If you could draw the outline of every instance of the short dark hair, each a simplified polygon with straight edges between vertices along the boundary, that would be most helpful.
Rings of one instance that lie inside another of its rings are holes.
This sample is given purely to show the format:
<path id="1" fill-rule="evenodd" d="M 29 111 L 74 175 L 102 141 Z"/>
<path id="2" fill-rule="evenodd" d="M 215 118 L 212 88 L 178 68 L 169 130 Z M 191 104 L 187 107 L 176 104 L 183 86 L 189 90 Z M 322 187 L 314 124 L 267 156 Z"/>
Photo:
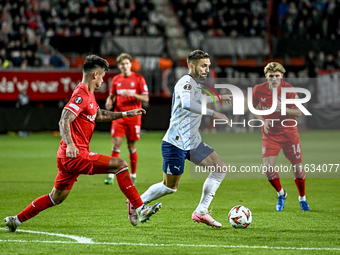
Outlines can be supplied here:
<path id="1" fill-rule="evenodd" d="M 191 52 L 190 52 L 187 58 L 187 61 L 188 65 L 193 62 L 196 62 L 193 64 L 196 64 L 198 60 L 203 59 L 210 58 L 209 54 L 201 50 L 195 50 Z"/>
<path id="2" fill-rule="evenodd" d="M 109 63 L 104 59 L 96 55 L 90 55 L 88 56 L 87 56 L 84 62 L 83 69 L 83 70 L 85 73 L 97 68 L 105 69 L 103 70 L 106 72 L 108 71 Z"/>

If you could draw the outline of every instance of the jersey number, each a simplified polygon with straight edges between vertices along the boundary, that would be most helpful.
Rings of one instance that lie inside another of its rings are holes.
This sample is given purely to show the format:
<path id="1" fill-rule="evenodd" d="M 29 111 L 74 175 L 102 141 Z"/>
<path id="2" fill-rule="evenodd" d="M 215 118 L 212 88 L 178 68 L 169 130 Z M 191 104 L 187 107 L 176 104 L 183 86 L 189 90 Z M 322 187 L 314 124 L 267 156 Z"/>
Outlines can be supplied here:
<path id="1" fill-rule="evenodd" d="M 140 136 L 140 126 L 139 125 L 135 125 L 136 134 L 139 139 Z"/>
<path id="2" fill-rule="evenodd" d="M 293 151 L 294 149 L 294 154 L 298 153 L 299 155 L 301 153 L 300 144 L 299 143 L 295 145 L 292 145 Z"/>

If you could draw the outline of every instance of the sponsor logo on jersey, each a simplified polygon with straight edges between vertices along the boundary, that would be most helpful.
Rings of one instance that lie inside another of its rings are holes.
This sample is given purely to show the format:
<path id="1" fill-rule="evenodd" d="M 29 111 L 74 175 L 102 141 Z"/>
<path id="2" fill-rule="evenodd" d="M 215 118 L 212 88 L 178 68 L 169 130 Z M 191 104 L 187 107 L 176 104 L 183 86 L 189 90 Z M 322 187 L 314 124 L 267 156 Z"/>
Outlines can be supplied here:
<path id="1" fill-rule="evenodd" d="M 261 102 L 265 102 L 266 100 L 266 98 L 261 98 Z"/>
<path id="2" fill-rule="evenodd" d="M 136 89 L 118 89 L 117 91 L 117 95 L 120 95 L 126 92 L 131 93 L 136 93 Z"/>
<path id="3" fill-rule="evenodd" d="M 75 103 L 80 104 L 84 101 L 83 100 L 82 97 L 76 97 L 74 101 Z"/>
<path id="4" fill-rule="evenodd" d="M 183 89 L 186 90 L 191 90 L 192 86 L 189 84 L 185 84 L 187 85 L 184 85 Z"/>
<path id="5" fill-rule="evenodd" d="M 70 107 L 76 110 L 77 112 L 79 109 L 80 108 L 76 105 L 72 103 L 70 103 L 69 106 Z"/>
<path id="6" fill-rule="evenodd" d="M 118 83 L 117 85 L 118 87 L 121 86 L 121 83 Z"/>

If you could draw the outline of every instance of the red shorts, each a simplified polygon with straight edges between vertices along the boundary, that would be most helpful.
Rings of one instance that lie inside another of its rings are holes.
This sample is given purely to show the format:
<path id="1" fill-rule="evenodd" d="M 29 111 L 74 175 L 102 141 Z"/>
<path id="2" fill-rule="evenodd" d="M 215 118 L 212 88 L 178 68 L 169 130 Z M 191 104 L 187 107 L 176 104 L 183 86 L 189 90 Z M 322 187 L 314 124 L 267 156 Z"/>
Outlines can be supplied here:
<path id="1" fill-rule="evenodd" d="M 300 138 L 298 132 L 293 132 L 295 133 L 288 133 L 281 135 L 276 136 L 270 135 L 263 135 L 262 142 L 262 157 L 274 156 L 278 155 L 281 149 L 283 149 L 284 154 L 286 158 L 290 161 L 291 164 L 296 164 L 302 162 L 301 149 Z"/>
<path id="2" fill-rule="evenodd" d="M 80 174 L 90 175 L 97 174 L 108 174 L 108 165 L 112 157 L 90 152 L 85 152 L 77 156 L 77 158 L 57 158 L 58 173 L 55 182 L 54 187 L 59 190 L 70 190 Z"/>
<path id="3" fill-rule="evenodd" d="M 141 125 L 135 124 L 128 124 L 122 123 L 118 121 L 113 121 L 111 127 L 111 137 L 119 137 L 123 138 L 126 134 L 127 139 L 130 141 L 139 141 L 140 139 L 140 133 Z"/>

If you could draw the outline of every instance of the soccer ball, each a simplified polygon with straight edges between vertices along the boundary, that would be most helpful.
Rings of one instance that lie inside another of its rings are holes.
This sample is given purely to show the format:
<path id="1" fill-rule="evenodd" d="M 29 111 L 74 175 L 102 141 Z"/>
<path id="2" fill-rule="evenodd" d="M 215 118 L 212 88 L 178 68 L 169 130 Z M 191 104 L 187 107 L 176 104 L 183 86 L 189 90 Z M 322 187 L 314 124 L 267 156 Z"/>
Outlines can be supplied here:
<path id="1" fill-rule="evenodd" d="M 236 205 L 238 206 L 235 206 L 229 211 L 228 218 L 231 225 L 232 226 L 235 228 L 246 228 L 251 224 L 252 220 L 252 214 L 250 210 L 246 207 L 241 205 Z"/>

